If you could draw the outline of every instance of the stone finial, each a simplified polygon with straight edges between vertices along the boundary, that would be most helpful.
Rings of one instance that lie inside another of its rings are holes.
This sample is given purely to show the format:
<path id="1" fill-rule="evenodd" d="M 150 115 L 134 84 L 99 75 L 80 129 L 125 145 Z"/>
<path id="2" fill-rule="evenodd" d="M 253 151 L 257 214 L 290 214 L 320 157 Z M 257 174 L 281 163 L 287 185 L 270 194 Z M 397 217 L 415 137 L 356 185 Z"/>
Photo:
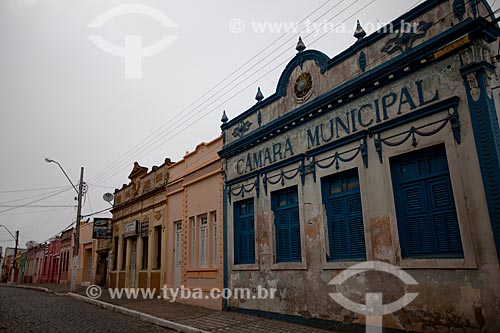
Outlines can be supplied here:
<path id="1" fill-rule="evenodd" d="M 300 36 L 299 35 L 299 39 L 297 44 L 296 49 L 299 53 L 305 50 L 306 48 L 306 47 L 302 40 Z"/>
<path id="2" fill-rule="evenodd" d="M 354 37 L 357 38 L 358 41 L 362 39 L 366 36 L 366 33 L 362 27 L 359 20 L 357 20 L 357 25 L 354 33 Z"/>
<path id="3" fill-rule="evenodd" d="M 226 114 L 225 110 L 224 109 L 223 114 L 221 118 L 221 122 L 224 124 L 227 123 L 228 119 L 227 115 Z"/>
<path id="4" fill-rule="evenodd" d="M 264 98 L 264 97 L 261 91 L 260 87 L 258 87 L 257 93 L 255 97 L 255 99 L 258 101 L 256 102 L 261 102 Z"/>

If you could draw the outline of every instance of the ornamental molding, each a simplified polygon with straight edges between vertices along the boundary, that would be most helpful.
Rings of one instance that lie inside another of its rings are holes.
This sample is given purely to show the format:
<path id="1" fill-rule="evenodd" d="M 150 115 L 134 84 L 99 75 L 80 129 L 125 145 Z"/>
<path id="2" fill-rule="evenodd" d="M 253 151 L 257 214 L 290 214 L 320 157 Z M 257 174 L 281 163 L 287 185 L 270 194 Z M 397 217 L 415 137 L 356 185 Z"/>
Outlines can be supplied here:
<path id="1" fill-rule="evenodd" d="M 252 124 L 253 123 L 247 120 L 246 121 L 242 121 L 237 124 L 234 128 L 232 133 L 233 137 L 238 138 L 242 137 L 248 130 L 249 132 L 250 127 Z"/>
<path id="2" fill-rule="evenodd" d="M 478 81 L 475 73 L 470 73 L 466 75 L 468 86 L 469 84 L 470 93 L 472 98 L 475 102 L 479 100 L 481 93 Z"/>
<path id="3" fill-rule="evenodd" d="M 412 48 L 415 41 L 422 38 L 426 36 L 428 30 L 432 27 L 433 23 L 424 21 L 420 21 L 415 27 L 415 24 L 411 25 L 410 31 L 404 31 L 403 33 L 401 29 L 396 31 L 396 37 L 389 39 L 381 51 L 387 53 L 392 54 L 398 51 L 404 53 Z"/>

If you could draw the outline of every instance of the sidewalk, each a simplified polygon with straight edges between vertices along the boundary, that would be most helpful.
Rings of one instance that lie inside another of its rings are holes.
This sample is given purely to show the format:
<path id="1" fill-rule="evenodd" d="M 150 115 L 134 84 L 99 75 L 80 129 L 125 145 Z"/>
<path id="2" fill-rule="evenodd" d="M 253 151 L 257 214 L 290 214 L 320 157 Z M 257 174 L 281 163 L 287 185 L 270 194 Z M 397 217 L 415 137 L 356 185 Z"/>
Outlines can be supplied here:
<path id="1" fill-rule="evenodd" d="M 177 329 L 187 332 L 220 332 L 229 333 L 233 332 L 238 333 L 268 332 L 291 333 L 307 333 L 314 332 L 321 333 L 334 332 L 306 326 L 267 318 L 234 312 L 218 311 L 184 304 L 161 299 L 150 299 L 146 300 L 142 299 L 131 300 L 123 299 L 111 299 L 106 289 L 103 288 L 102 296 L 97 300 L 101 302 L 91 302 L 86 296 L 86 287 L 78 287 L 76 293 L 86 297 L 84 298 L 69 294 L 69 285 L 47 284 L 28 284 L 26 285 L 16 285 L 19 287 L 31 287 L 46 288 L 50 292 L 72 296 L 81 300 L 88 301 L 93 304 L 131 315 L 137 318 L 152 322 L 156 322 L 153 317 L 156 317 L 174 323 L 170 328 Z M 133 311 L 120 311 L 109 305 L 111 304 Z M 349 332 L 358 331 L 359 327 L 346 330 L 345 328 L 341 331 Z M 141 314 L 147 314 L 142 317 Z M 108 304 L 101 304 L 103 302 Z"/>

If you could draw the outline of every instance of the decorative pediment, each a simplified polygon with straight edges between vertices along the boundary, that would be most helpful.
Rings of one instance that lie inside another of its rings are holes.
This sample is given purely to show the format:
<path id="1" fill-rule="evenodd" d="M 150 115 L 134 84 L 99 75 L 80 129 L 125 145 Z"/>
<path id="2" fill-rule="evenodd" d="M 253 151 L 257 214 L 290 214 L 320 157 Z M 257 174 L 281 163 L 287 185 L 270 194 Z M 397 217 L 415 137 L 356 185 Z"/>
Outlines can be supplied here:
<path id="1" fill-rule="evenodd" d="M 134 180 L 143 176 L 147 174 L 148 170 L 148 168 L 139 165 L 138 162 L 134 162 L 134 166 L 132 172 L 129 174 L 128 178 L 133 181 Z"/>
<path id="2" fill-rule="evenodd" d="M 306 50 L 298 53 L 288 64 L 282 74 L 279 80 L 276 93 L 278 96 L 283 97 L 287 95 L 287 90 L 291 75 L 294 70 L 298 66 L 302 67 L 305 61 L 310 60 L 314 61 L 319 68 L 321 74 L 325 73 L 328 67 L 329 57 L 323 53 L 319 51 L 315 50 Z"/>

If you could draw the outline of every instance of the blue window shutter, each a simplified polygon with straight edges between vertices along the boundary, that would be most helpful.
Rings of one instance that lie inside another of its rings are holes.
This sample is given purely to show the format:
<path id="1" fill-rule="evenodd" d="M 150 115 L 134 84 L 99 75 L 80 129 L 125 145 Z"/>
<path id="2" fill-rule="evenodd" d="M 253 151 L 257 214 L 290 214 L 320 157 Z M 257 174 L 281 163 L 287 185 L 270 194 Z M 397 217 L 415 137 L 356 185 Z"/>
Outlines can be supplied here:
<path id="1" fill-rule="evenodd" d="M 251 264 L 255 263 L 255 232 L 254 223 L 253 200 L 252 200 L 236 203 L 235 202 L 234 215 L 234 260 L 235 264 Z"/>
<path id="2" fill-rule="evenodd" d="M 272 193 L 272 208 L 274 215 L 275 234 L 276 244 L 276 262 L 299 262 L 302 260 L 301 251 L 301 245 L 300 222 L 297 193 L 297 187 Z"/>
<path id="3" fill-rule="evenodd" d="M 330 260 L 355 259 L 362 259 L 366 258 L 366 251 L 364 233 L 364 229 L 362 213 L 361 198 L 359 192 L 343 197 L 330 199 L 328 202 L 327 212 L 329 241 L 330 245 Z"/>
<path id="4" fill-rule="evenodd" d="M 402 256 L 412 258 L 463 258 L 463 252 L 458 221 L 456 213 L 445 150 L 443 144 L 402 155 L 391 159 L 391 167 Z"/>
<path id="5" fill-rule="evenodd" d="M 451 190 L 451 185 L 448 178 L 442 177 L 439 179 L 429 183 L 431 198 L 431 202 L 433 203 L 432 218 L 434 225 L 438 252 L 443 253 L 462 253 L 462 248 L 459 228 L 452 195 Z"/>
<path id="6" fill-rule="evenodd" d="M 234 211 L 234 221 L 233 225 L 234 229 L 233 235 L 234 234 L 233 238 L 234 248 L 234 260 L 235 264 L 238 264 L 240 260 L 241 256 L 241 226 L 239 218 L 239 207 L 235 204 Z"/>
<path id="7" fill-rule="evenodd" d="M 348 223 L 347 212 L 344 198 L 335 198 L 329 200 L 329 226 L 330 244 L 331 248 L 330 255 L 331 259 L 339 259 L 348 257 L 350 252 L 348 232 Z"/>
<path id="8" fill-rule="evenodd" d="M 406 248 L 402 249 L 403 255 L 415 256 L 432 254 L 434 250 L 432 246 L 432 236 L 430 228 L 427 221 L 427 209 L 425 205 L 425 189 L 424 184 L 408 185 L 401 189 L 401 199 L 407 223 L 405 232 Z"/>
<path id="9" fill-rule="evenodd" d="M 249 229 L 248 230 L 247 240 L 248 244 L 247 251 L 247 263 L 251 264 L 255 263 L 255 233 L 254 222 L 253 209 L 252 212 L 252 216 L 248 217 L 247 224 Z"/>
<path id="10" fill-rule="evenodd" d="M 276 237 L 277 257 L 278 261 L 290 261 L 291 259 L 290 247 L 289 243 L 290 239 L 290 231 L 288 225 L 288 215 L 286 211 L 278 211 L 275 215 L 275 223 L 276 227 L 275 231 L 276 233 Z"/>
<path id="11" fill-rule="evenodd" d="M 366 253 L 363 221 L 361 199 L 360 193 L 358 192 L 346 197 L 347 211 L 349 229 L 350 229 L 349 235 L 350 245 L 350 257 L 354 259 L 362 259 L 366 258 Z"/>
<path id="12" fill-rule="evenodd" d="M 291 255 L 291 259 L 295 261 L 301 261 L 301 246 L 300 225 L 299 210 L 297 206 L 296 208 L 292 208 L 289 212 L 290 230 L 290 239 Z"/>
<path id="13" fill-rule="evenodd" d="M 358 175 L 356 170 L 351 170 L 346 172 L 334 175 L 323 180 L 323 199 L 325 203 L 327 216 L 327 221 L 330 252 L 329 260 L 361 260 L 366 259 L 366 250 L 364 232 L 363 217 Z"/>

